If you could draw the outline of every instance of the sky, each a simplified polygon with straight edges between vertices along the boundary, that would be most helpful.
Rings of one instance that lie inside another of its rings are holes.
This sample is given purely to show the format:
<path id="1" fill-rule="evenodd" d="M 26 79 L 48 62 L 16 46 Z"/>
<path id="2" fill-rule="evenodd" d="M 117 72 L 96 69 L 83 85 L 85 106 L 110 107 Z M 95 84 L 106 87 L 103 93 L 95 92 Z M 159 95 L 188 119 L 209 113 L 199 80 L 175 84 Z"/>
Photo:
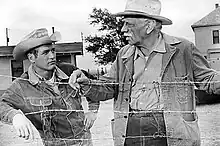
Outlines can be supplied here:
<path id="1" fill-rule="evenodd" d="M 96 28 L 93 26 L 89 25 L 89 15 L 94 7 L 100 8 L 104 8 L 108 9 L 111 13 L 115 13 L 120 12 L 124 10 L 126 4 L 126 0 L 0 0 L 0 46 L 6 46 L 6 28 L 8 28 L 8 35 L 10 40 L 9 45 L 16 45 L 22 38 L 33 30 L 37 28 L 47 28 L 50 34 L 52 33 L 52 27 L 54 27 L 56 31 L 60 31 L 62 36 L 62 42 L 73 42 L 82 41 L 81 32 L 82 32 L 84 37 L 89 35 L 93 35 L 97 33 Z M 194 42 L 194 33 L 191 27 L 191 25 L 198 21 L 211 12 L 215 9 L 215 4 L 219 3 L 220 6 L 220 0 L 161 0 L 162 5 L 161 16 L 167 17 L 173 21 L 173 24 L 168 26 L 163 26 L 162 31 L 170 35 L 172 35 L 185 38 L 193 42 Z M 83 56 L 77 56 L 77 63 L 78 67 L 85 69 L 97 68 L 94 62 L 93 57 L 90 53 L 85 52 Z"/>

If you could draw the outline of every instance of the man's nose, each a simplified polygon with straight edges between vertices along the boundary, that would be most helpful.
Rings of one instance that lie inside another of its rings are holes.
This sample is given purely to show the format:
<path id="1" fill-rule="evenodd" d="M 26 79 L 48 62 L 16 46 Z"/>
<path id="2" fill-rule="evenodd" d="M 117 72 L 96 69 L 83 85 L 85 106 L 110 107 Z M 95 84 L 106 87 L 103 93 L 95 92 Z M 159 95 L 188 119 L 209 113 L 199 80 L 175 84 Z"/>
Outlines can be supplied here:
<path id="1" fill-rule="evenodd" d="M 56 53 L 51 51 L 48 53 L 49 58 L 55 58 L 56 57 Z"/>
<path id="2" fill-rule="evenodd" d="M 122 29 L 121 28 L 121 32 L 127 32 L 128 28 L 127 30 L 127 26 L 124 22 Z"/>

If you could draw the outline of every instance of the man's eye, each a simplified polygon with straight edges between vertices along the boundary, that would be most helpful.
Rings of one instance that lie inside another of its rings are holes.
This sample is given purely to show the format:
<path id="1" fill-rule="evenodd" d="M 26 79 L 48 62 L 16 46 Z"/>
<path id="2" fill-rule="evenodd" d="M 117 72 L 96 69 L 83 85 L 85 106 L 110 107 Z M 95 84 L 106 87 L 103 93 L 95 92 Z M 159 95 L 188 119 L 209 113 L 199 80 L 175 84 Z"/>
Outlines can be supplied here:
<path id="1" fill-rule="evenodd" d="M 55 48 L 52 48 L 51 51 L 53 54 L 55 52 Z"/>
<path id="2" fill-rule="evenodd" d="M 46 51 L 42 53 L 45 55 L 49 53 L 49 52 L 50 51 Z"/>
<path id="3" fill-rule="evenodd" d="M 126 25 L 130 27 L 134 27 L 134 24 L 128 23 L 127 21 Z"/>

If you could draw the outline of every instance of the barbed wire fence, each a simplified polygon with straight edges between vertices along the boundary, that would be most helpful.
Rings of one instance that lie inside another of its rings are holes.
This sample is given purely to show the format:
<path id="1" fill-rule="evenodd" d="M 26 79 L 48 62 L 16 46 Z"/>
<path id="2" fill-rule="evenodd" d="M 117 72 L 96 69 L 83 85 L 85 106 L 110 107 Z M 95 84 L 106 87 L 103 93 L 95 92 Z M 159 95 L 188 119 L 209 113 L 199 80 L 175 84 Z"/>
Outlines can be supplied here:
<path id="1" fill-rule="evenodd" d="M 31 115 L 40 114 L 44 112 L 83 112 L 86 110 L 73 110 L 55 109 L 49 109 L 45 111 L 45 110 L 36 111 L 28 113 L 25 113 L 25 115 Z M 175 112 L 182 113 L 182 112 L 187 113 L 198 113 L 207 115 L 208 114 L 216 113 L 217 116 L 220 112 L 220 108 L 216 110 L 212 110 L 188 111 L 163 111 L 164 113 L 168 112 L 169 113 Z M 195 84 L 207 84 L 207 82 L 166 82 L 162 82 L 159 84 L 167 85 L 171 85 L 175 86 L 179 84 L 192 86 Z M 215 141 L 220 143 L 220 135 L 205 135 L 201 136 L 201 140 L 208 140 Z M 113 139 L 114 138 L 110 135 L 108 136 L 98 137 L 92 138 L 92 141 L 112 141 Z M 106 82 L 93 82 L 92 85 L 104 85 L 102 84 L 116 85 L 131 84 L 129 83 L 124 83 Z M 105 109 L 98 112 L 108 113 L 106 112 L 119 113 L 129 113 L 131 112 L 113 111 L 109 111 L 109 109 Z M 34 143 L 40 146 L 41 146 L 41 143 L 39 141 L 43 140 L 40 138 L 36 138 L 36 139 L 29 142 L 28 143 L 34 144 Z M 11 78 L 19 79 L 24 80 L 29 80 L 27 79 L 20 78 L 16 77 L 13 77 L 5 75 L 0 75 L 0 77 Z M 155 136 L 136 136 L 130 137 L 130 136 L 126 138 L 141 138 L 148 137 L 155 138 Z M 57 140 L 88 140 L 86 139 L 66 139 L 60 138 Z M 172 138 L 172 137 L 164 135 L 157 135 L 157 137 L 161 137 Z M 109 102 L 103 102 L 100 104 L 104 105 L 104 106 L 109 104 Z M 67 84 L 69 83 L 63 82 L 58 82 L 61 84 Z M 212 82 L 209 83 L 213 83 L 220 82 L 220 81 L 214 81 Z M 144 83 L 147 84 L 152 84 L 152 82 L 147 82 L 149 83 Z M 144 111 L 145 113 L 149 112 L 150 113 L 152 111 Z M 18 146 L 24 144 L 15 144 Z M 110 131 L 110 124 L 109 124 L 108 123 L 109 129 Z M 96 121 L 99 120 L 98 118 Z M 140 84 L 138 83 L 137 83 L 135 84 Z M 142 82 L 141 84 L 143 84 Z M 83 96 L 82 98 L 84 98 Z M 110 120 L 109 122 L 110 123 Z"/>

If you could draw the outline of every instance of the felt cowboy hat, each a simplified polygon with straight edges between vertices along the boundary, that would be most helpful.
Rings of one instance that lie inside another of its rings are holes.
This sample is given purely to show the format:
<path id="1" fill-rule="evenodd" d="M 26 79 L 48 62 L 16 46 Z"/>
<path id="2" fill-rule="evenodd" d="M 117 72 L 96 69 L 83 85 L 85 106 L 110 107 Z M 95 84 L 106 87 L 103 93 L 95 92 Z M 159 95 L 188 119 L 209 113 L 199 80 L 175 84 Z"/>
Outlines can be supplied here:
<path id="1" fill-rule="evenodd" d="M 123 16 L 140 16 L 154 19 L 158 20 L 162 22 L 162 25 L 171 25 L 172 23 L 172 21 L 166 17 L 160 16 L 161 8 L 161 2 L 158 0 L 127 0 L 126 7 L 124 12 L 120 12 L 113 15 L 120 17 Z"/>
<path id="2" fill-rule="evenodd" d="M 43 45 L 52 43 L 60 40 L 61 38 L 61 34 L 58 32 L 53 33 L 50 37 L 48 34 L 48 33 L 47 29 L 43 28 L 39 29 L 37 29 L 32 32 L 25 37 L 24 38 L 24 39 L 17 44 L 13 51 L 13 56 L 15 60 L 23 60 L 27 59 L 26 53 L 31 50 L 35 48 Z"/>

